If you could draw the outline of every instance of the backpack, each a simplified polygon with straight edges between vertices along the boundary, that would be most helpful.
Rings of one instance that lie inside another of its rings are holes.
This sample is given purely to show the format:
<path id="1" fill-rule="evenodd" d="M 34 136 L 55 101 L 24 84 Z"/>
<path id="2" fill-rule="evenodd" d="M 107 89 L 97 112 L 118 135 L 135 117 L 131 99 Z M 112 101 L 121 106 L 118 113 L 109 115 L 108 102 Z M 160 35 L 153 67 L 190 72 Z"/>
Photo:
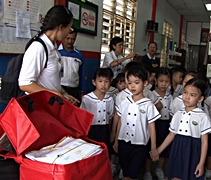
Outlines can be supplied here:
<path id="1" fill-rule="evenodd" d="M 14 97 L 15 98 L 22 96 L 26 93 L 19 88 L 18 80 L 19 76 L 22 65 L 24 54 L 24 53 L 14 57 L 9 61 L 5 75 L 2 76 L 1 80 L 0 99 L 0 103 L 7 104 L 10 100 L 10 99 Z M 36 36 L 30 41 L 30 44 L 27 44 L 26 51 L 32 42 L 36 41 L 40 42 L 43 46 L 46 53 L 46 60 L 44 68 L 48 67 L 47 66 L 48 57 L 48 53 L 46 45 L 42 39 L 37 36 Z"/>

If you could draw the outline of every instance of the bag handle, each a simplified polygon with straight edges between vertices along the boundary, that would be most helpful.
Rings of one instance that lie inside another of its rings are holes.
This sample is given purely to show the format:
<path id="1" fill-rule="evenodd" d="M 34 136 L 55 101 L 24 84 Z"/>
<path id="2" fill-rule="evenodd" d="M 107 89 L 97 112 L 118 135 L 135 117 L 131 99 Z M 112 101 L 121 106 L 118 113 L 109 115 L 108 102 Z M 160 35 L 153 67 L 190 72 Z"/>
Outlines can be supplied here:
<path id="1" fill-rule="evenodd" d="M 28 104 L 28 111 L 30 112 L 34 111 L 34 103 L 32 99 L 28 97 L 24 99 Z"/>
<path id="2" fill-rule="evenodd" d="M 52 96 L 49 101 L 48 103 L 51 105 L 53 105 L 56 100 L 59 105 L 64 105 L 64 104 L 61 98 L 57 96 Z"/>

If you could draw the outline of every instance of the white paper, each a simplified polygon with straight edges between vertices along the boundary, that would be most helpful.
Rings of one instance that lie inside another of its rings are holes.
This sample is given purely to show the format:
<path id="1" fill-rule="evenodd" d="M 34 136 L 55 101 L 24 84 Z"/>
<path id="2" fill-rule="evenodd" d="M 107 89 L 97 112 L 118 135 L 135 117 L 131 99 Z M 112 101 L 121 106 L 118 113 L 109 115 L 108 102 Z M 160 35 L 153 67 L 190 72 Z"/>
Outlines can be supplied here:
<path id="1" fill-rule="evenodd" d="M 0 23 L 0 42 L 4 42 L 4 25 L 1 25 Z"/>
<path id="2" fill-rule="evenodd" d="M 2 19 L 4 14 L 4 9 L 3 0 L 0 0 L 0 19 Z"/>
<path id="3" fill-rule="evenodd" d="M 16 13 L 16 37 L 25 38 L 31 38 L 30 23 L 30 13 L 28 12 L 23 11 L 19 10 L 17 10 Z"/>
<path id="4" fill-rule="evenodd" d="M 30 17 L 31 23 L 37 23 L 39 18 L 38 18 L 41 6 L 41 4 L 40 0 L 32 0 L 34 1 L 30 0 L 25 0 L 24 4 L 23 5 L 23 10 L 28 12 L 30 13 Z"/>
<path id="5" fill-rule="evenodd" d="M 38 151 L 33 151 L 26 154 L 26 157 L 32 160 L 53 164 L 69 164 L 98 154 L 102 152 L 102 148 L 98 145 L 90 143 L 87 142 L 81 139 L 75 139 L 71 137 L 67 137 L 57 144 L 55 144 L 45 147 Z"/>
<path id="6" fill-rule="evenodd" d="M 4 0 L 4 8 L 5 6 L 4 13 L 4 17 L 5 19 L 14 20 L 16 17 L 16 10 L 21 10 L 22 8 L 22 6 L 24 2 L 24 0 Z"/>
<path id="7" fill-rule="evenodd" d="M 79 9 L 80 11 L 80 6 L 74 3 L 70 2 L 68 2 L 68 9 L 72 12 L 73 16 L 73 18 L 79 20 L 79 11 L 80 13 Z"/>

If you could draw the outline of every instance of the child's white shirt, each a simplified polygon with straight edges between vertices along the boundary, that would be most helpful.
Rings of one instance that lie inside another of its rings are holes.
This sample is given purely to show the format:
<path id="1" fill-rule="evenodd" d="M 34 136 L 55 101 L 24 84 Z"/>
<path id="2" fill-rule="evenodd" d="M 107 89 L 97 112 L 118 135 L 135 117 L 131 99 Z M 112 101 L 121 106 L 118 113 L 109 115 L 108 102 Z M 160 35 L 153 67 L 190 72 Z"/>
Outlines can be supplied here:
<path id="1" fill-rule="evenodd" d="M 114 111 L 114 102 L 112 97 L 107 94 L 105 96 L 103 100 L 102 101 L 92 92 L 88 94 L 83 96 L 82 99 L 82 101 L 80 107 L 81 108 L 88 111 L 93 114 L 94 114 L 94 119 L 93 117 L 92 125 L 104 125 L 109 124 L 109 120 L 113 117 Z"/>
<path id="2" fill-rule="evenodd" d="M 132 96 L 129 96 L 124 99 L 120 104 L 117 113 L 121 118 L 121 126 L 118 138 L 119 140 L 123 140 L 127 142 L 131 141 L 132 144 L 142 145 L 146 145 L 148 142 L 150 135 L 149 127 L 149 123 L 151 123 L 155 121 L 160 118 L 161 115 L 159 113 L 155 106 L 150 99 L 146 98 L 144 98 L 136 102 L 133 101 Z"/>
<path id="3" fill-rule="evenodd" d="M 170 115 L 169 110 L 171 104 L 173 100 L 173 97 L 167 90 L 165 95 L 166 96 L 162 97 L 154 90 L 153 92 L 161 103 L 162 103 L 163 107 L 160 111 L 161 117 L 160 119 L 164 120 L 168 120 L 170 119 Z"/>
<path id="4" fill-rule="evenodd" d="M 187 112 L 186 113 L 185 108 L 182 108 L 174 115 L 170 124 L 170 126 L 169 130 L 174 133 L 186 136 L 190 136 L 196 138 L 200 138 L 202 134 L 203 135 L 211 132 L 211 121 L 209 117 L 204 111 L 199 108 L 195 108 L 195 109 L 189 112 Z"/>

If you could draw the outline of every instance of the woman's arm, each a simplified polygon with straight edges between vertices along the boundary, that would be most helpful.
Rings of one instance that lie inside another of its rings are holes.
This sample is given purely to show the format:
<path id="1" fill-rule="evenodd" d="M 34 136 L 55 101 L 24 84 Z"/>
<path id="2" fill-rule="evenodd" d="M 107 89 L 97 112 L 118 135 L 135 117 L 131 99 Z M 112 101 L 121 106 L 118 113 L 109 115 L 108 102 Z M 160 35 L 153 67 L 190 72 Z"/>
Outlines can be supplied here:
<path id="1" fill-rule="evenodd" d="M 204 171 L 204 166 L 207 154 L 208 146 L 208 134 L 205 134 L 201 136 L 201 154 L 199 163 L 196 168 L 195 173 L 196 177 L 199 177 L 203 175 Z"/>
<path id="2" fill-rule="evenodd" d="M 44 90 L 46 90 L 53 93 L 58 95 L 62 97 L 62 94 L 59 92 L 52 90 L 46 88 L 40 85 L 39 85 L 35 82 L 32 83 L 28 85 L 24 85 L 20 86 L 20 88 L 23 92 L 24 91 L 28 93 L 32 93 Z"/>
<path id="3" fill-rule="evenodd" d="M 133 52 L 131 53 L 125 57 L 122 58 L 117 60 L 113 60 L 110 64 L 110 67 L 114 67 L 117 66 L 123 62 L 128 59 L 134 58 L 135 53 Z"/>

